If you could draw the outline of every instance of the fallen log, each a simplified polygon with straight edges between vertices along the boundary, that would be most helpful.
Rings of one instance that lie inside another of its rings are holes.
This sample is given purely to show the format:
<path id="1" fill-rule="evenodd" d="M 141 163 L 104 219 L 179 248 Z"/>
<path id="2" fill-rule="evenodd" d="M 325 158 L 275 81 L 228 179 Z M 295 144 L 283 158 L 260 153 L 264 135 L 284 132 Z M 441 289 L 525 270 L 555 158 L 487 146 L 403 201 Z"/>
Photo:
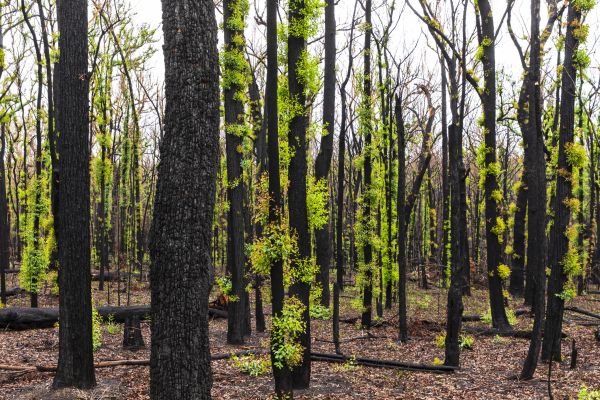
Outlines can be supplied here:
<path id="1" fill-rule="evenodd" d="M 56 372 L 57 368 L 55 365 L 20 365 L 0 364 L 0 370 L 19 372 Z M 94 363 L 94 368 L 107 368 L 121 366 L 150 366 L 150 359 L 141 359 L 139 360 L 110 360 Z M 234 357 L 238 357 L 256 354 L 263 354 L 267 352 L 263 350 L 254 351 L 256 350 L 244 350 L 236 352 L 216 354 L 211 356 L 212 361 L 228 359 Z"/>
<path id="2" fill-rule="evenodd" d="M 9 308 L 0 309 L 0 329 L 5 330 L 22 330 L 52 328 L 58 322 L 59 314 L 58 308 L 30 308 L 13 307 Z M 111 322 L 124 323 L 126 319 L 134 316 L 138 316 L 142 319 L 147 319 L 150 315 L 151 311 L 149 305 L 135 305 L 137 306 L 121 307 L 106 306 L 97 308 L 99 314 L 105 321 L 112 320 Z M 227 312 L 221 310 L 209 309 L 208 312 L 209 317 L 216 318 L 227 318 Z"/>
<path id="3" fill-rule="evenodd" d="M 316 353 L 312 352 L 311 355 L 311 361 L 319 361 L 337 363 L 342 363 L 351 362 L 357 365 L 378 368 L 386 368 L 404 370 L 421 372 L 450 373 L 458 369 L 457 367 L 454 367 L 442 365 L 431 365 L 401 362 L 390 360 L 368 359 L 369 358 L 353 357 L 344 355 L 332 354 Z"/>
<path id="4" fill-rule="evenodd" d="M 463 329 L 465 332 L 474 334 L 477 336 L 491 336 L 512 337 L 522 339 L 531 339 L 532 332 L 527 330 L 520 330 L 500 331 L 496 329 L 485 329 L 469 327 L 464 327 Z M 566 339 L 567 335 L 563 332 L 561 337 Z M 543 338 L 543 332 L 542 335 Z"/>
<path id="5" fill-rule="evenodd" d="M 25 289 L 23 289 L 19 287 L 14 287 L 16 288 L 7 289 L 6 292 L 6 296 L 9 297 L 16 296 L 22 294 L 26 292 Z"/>
<path id="6" fill-rule="evenodd" d="M 462 321 L 465 322 L 477 322 L 482 320 L 482 316 L 480 315 L 463 315 L 462 317 Z M 514 312 L 515 316 L 519 316 L 524 315 L 530 312 L 530 311 L 525 309 L 521 309 L 519 310 L 515 310 Z"/>
<path id="7" fill-rule="evenodd" d="M 383 360 L 353 357 L 342 355 L 318 353 L 311 353 L 311 361 L 323 362 L 340 363 L 350 362 L 367 367 L 396 369 L 423 372 L 446 373 L 455 371 L 458 367 L 430 365 L 411 363 L 406 363 L 389 360 Z M 56 372 L 57 368 L 55 365 L 20 365 L 0 364 L 0 370 L 11 371 L 18 373 L 35 372 Z M 121 366 L 150 366 L 150 359 L 142 359 L 140 360 L 111 360 L 98 362 L 94 364 L 94 368 L 107 368 Z M 269 351 L 258 349 L 260 350 L 246 350 L 237 352 L 217 354 L 211 356 L 211 360 L 215 361 L 250 355 L 263 354 L 267 354 Z"/>
<path id="8" fill-rule="evenodd" d="M 591 317 L 595 318 L 600 319 L 600 315 L 577 307 L 565 307 L 565 310 L 577 313 Z"/>
<path id="9" fill-rule="evenodd" d="M 106 282 L 111 281 L 115 281 L 125 279 L 129 277 L 130 274 L 132 278 L 139 278 L 141 274 L 137 273 L 120 272 L 112 271 L 104 271 L 104 281 Z M 92 271 L 92 281 L 100 281 L 100 271 Z"/>

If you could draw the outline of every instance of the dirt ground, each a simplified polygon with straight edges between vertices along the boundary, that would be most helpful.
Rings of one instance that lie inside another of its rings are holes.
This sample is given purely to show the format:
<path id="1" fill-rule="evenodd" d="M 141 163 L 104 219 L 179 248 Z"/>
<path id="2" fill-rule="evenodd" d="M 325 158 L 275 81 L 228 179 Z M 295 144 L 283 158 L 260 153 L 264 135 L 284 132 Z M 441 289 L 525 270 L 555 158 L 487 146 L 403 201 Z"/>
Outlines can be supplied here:
<path id="1" fill-rule="evenodd" d="M 534 380 L 521 382 L 516 379 L 528 348 L 528 340 L 508 337 L 486 336 L 475 333 L 464 333 L 474 337 L 473 349 L 461 352 L 461 369 L 453 374 L 438 374 L 358 367 L 351 364 L 331 364 L 313 361 L 311 389 L 295 392 L 296 399 L 548 399 L 547 364 L 540 364 Z M 396 310 L 386 310 L 378 326 L 369 331 L 374 338 L 353 340 L 341 343 L 343 353 L 364 357 L 432 364 L 435 358 L 443 360 L 444 350 L 436 345 L 436 337 L 444 331 L 446 291 L 442 289 L 422 290 L 411 284 L 409 291 L 409 323 L 411 340 L 405 344 L 398 344 Z M 47 400 L 72 399 L 148 399 L 149 367 L 139 366 L 96 369 L 98 387 L 92 391 L 50 391 L 53 373 L 28 372 L 22 373 L 0 371 L 0 399 Z M 600 343 L 594 338 L 594 321 L 567 311 L 564 331 L 569 337 L 563 341 L 564 362 L 560 366 L 554 363 L 551 384 L 555 399 L 576 399 L 580 388 L 600 389 Z M 55 328 L 17 332 L 0 332 L 0 364 L 49 365 L 57 363 L 59 331 Z M 270 373 L 253 378 L 237 370 L 231 360 L 213 361 L 213 399 L 272 399 L 273 382 Z M 253 334 L 245 346 L 230 346 L 225 343 L 227 321 L 220 319 L 210 321 L 211 353 L 228 353 L 242 349 L 267 350 L 268 333 Z M 107 326 L 103 325 L 103 344 L 95 354 L 96 361 L 149 358 L 149 349 L 132 352 L 121 349 L 122 327 L 110 334 Z M 330 320 L 312 320 L 313 351 L 334 353 Z M 486 291 L 481 288 L 473 291 L 472 297 L 465 298 L 465 314 L 482 314 L 487 308 Z M 571 304 L 600 314 L 600 295 L 587 295 L 576 299 Z M 132 293 L 131 304 L 143 304 L 149 301 L 147 284 L 137 283 Z M 341 323 L 341 340 L 366 336 L 366 332 L 351 324 Z M 342 319 L 359 315 L 350 305 L 351 292 L 342 294 Z M 578 350 L 578 364 L 575 370 L 569 369 L 569 358 L 573 338 Z M 515 329 L 530 330 L 532 325 L 531 316 L 519 316 Z M 28 306 L 28 297 L 22 295 L 9 301 L 10 306 Z M 57 305 L 57 298 L 46 294 L 41 296 L 41 306 Z M 94 300 L 97 305 L 106 304 L 106 295 L 94 289 Z M 484 322 L 469 322 L 462 325 L 467 330 L 486 327 Z M 143 335 L 147 345 L 150 337 L 149 325 L 143 322 Z M 521 302 L 517 300 L 510 303 L 513 309 L 521 308 Z M 115 304 L 117 299 L 112 287 L 111 304 Z M 267 308 L 267 326 L 270 325 Z M 123 293 L 121 301 L 127 300 Z"/>

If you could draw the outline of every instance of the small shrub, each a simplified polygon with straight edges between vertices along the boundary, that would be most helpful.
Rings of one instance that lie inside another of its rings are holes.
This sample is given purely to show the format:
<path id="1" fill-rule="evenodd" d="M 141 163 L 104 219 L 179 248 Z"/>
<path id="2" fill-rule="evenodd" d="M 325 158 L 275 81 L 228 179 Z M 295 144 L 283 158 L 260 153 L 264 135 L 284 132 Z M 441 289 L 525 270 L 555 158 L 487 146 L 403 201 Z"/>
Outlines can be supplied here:
<path id="1" fill-rule="evenodd" d="M 310 316 L 312 319 L 316 319 L 329 320 L 331 317 L 331 313 L 330 309 L 319 304 L 313 304 L 310 308 Z"/>
<path id="2" fill-rule="evenodd" d="M 102 329 L 101 331 L 102 318 L 94 306 L 92 309 L 92 330 L 93 350 L 95 351 L 99 349 L 102 344 Z"/>
<path id="3" fill-rule="evenodd" d="M 271 365 L 270 360 L 268 357 L 259 358 L 252 355 L 243 356 L 239 357 L 234 355 L 231 359 L 234 367 L 243 373 L 247 374 L 253 377 L 257 377 L 269 373 Z"/>
<path id="4" fill-rule="evenodd" d="M 473 347 L 475 340 L 476 339 L 472 336 L 461 336 L 459 345 L 460 349 L 467 349 L 471 350 Z"/>
<path id="5" fill-rule="evenodd" d="M 594 390 L 590 391 L 587 387 L 582 387 L 579 392 L 578 395 L 578 400 L 600 400 L 600 390 Z"/>
<path id="6" fill-rule="evenodd" d="M 445 346 L 446 334 L 445 332 L 441 334 L 435 337 L 435 344 L 440 348 L 444 348 Z"/>
<path id="7" fill-rule="evenodd" d="M 108 315 L 108 319 L 106 327 L 106 331 L 111 335 L 115 335 L 119 333 L 120 333 L 119 325 L 115 323 L 115 319 L 113 314 Z"/>

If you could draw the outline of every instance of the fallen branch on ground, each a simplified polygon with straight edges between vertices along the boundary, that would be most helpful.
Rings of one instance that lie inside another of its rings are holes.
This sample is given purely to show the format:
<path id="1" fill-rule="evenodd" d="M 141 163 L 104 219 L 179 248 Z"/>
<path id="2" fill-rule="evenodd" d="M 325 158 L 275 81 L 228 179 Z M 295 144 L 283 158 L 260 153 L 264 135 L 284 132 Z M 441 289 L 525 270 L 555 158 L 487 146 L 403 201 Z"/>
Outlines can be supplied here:
<path id="1" fill-rule="evenodd" d="M 591 317 L 595 318 L 600 319 L 600 315 L 577 307 L 565 307 L 565 310 L 577 313 Z"/>
<path id="2" fill-rule="evenodd" d="M 0 364 L 0 370 L 19 372 L 56 372 L 57 367 L 53 365 L 18 365 Z M 150 366 L 150 359 L 141 359 L 139 360 L 113 360 L 101 361 L 94 364 L 94 368 L 108 368 L 120 366 Z M 229 353 L 223 353 L 212 355 L 211 358 L 212 361 L 227 359 L 234 357 L 239 357 L 254 354 L 265 354 L 266 350 L 246 350 Z"/>
<path id="3" fill-rule="evenodd" d="M 443 365 L 431 365 L 408 363 L 401 362 L 390 360 L 382 360 L 357 357 L 352 357 L 344 355 L 317 353 L 311 353 L 311 360 L 336 363 L 344 363 L 349 362 L 367 367 L 396 369 L 423 372 L 445 373 L 452 372 L 459 368 Z"/>
<path id="4" fill-rule="evenodd" d="M 9 308 L 0 309 L 0 329 L 5 330 L 22 330 L 52 328 L 58 322 L 59 316 L 59 312 L 58 308 L 29 308 L 11 307 Z M 105 320 L 112 318 L 112 322 L 123 323 L 127 317 L 137 315 L 143 318 L 150 315 L 151 310 L 149 305 L 138 305 L 126 307 L 111 307 L 113 306 L 100 307 L 97 309 L 100 316 Z M 209 317 L 218 318 L 227 318 L 227 312 L 222 310 L 210 309 L 208 311 Z"/>

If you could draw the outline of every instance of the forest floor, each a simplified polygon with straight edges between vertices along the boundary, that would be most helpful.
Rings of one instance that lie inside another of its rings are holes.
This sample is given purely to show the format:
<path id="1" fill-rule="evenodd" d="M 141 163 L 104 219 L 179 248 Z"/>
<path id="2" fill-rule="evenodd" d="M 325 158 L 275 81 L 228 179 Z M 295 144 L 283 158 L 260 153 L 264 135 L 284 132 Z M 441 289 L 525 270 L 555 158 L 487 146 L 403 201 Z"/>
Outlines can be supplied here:
<path id="1" fill-rule="evenodd" d="M 461 351 L 461 369 L 454 373 L 444 374 L 412 372 L 356 366 L 350 363 L 340 364 L 312 362 L 311 389 L 295 392 L 295 399 L 548 399 L 547 364 L 540 364 L 534 380 L 521 382 L 516 379 L 527 352 L 529 340 L 509 337 L 489 336 L 465 332 L 474 338 L 472 349 Z M 354 324 L 341 323 L 342 352 L 348 355 L 416 363 L 433 364 L 435 358 L 443 360 L 445 351 L 436 344 L 436 338 L 444 332 L 446 291 L 438 288 L 423 291 L 411 283 L 408 292 L 410 341 L 405 344 L 398 343 L 396 310 L 386 310 L 378 325 L 369 331 L 376 338 L 343 340 L 367 335 Z M 0 399 L 47 400 L 72 399 L 148 399 L 149 368 L 144 366 L 121 366 L 96 370 L 98 386 L 94 391 L 49 391 L 54 374 L 41 372 L 13 373 L 0 370 Z M 576 399 L 580 388 L 600 389 L 600 344 L 593 335 L 597 327 L 581 325 L 591 321 L 567 311 L 564 332 L 569 337 L 563 341 L 564 362 L 553 366 L 551 385 L 555 399 Z M 0 364 L 25 365 L 56 365 L 58 353 L 58 328 L 14 332 L 0 332 Z M 273 384 L 270 372 L 255 378 L 240 372 L 231 360 L 212 361 L 213 377 L 212 395 L 216 399 L 272 399 Z M 227 320 L 210 320 L 210 341 L 212 354 L 249 349 L 264 352 L 268 347 L 268 333 L 253 333 L 245 346 L 226 345 Z M 149 350 L 127 351 L 122 349 L 122 326 L 110 334 L 107 326 L 103 324 L 103 344 L 95 354 L 95 361 L 149 358 Z M 330 320 L 312 320 L 313 352 L 334 353 Z M 471 297 L 465 297 L 465 315 L 482 314 L 487 310 L 487 290 L 477 287 Z M 587 295 L 574 300 L 570 304 L 600 314 L 600 295 Z M 130 304 L 149 304 L 149 295 L 147 284 L 135 283 Z M 351 290 L 342 293 L 342 318 L 357 317 L 359 313 L 351 307 Z M 577 369 L 569 370 L 569 357 L 573 338 L 579 352 Z M 516 330 L 531 330 L 532 318 L 528 314 L 517 317 Z M 40 306 L 55 306 L 57 297 L 46 294 L 40 296 Z M 9 301 L 9 306 L 28 306 L 28 297 L 22 295 Z M 96 306 L 106 304 L 105 294 L 93 289 Z M 465 322 L 462 329 L 487 328 L 484 322 Z M 149 323 L 142 323 L 143 335 L 147 345 L 150 337 Z M 511 301 L 512 309 L 522 309 L 521 300 Z M 111 305 L 117 302 L 112 292 Z M 267 328 L 270 312 L 267 307 Z"/>

